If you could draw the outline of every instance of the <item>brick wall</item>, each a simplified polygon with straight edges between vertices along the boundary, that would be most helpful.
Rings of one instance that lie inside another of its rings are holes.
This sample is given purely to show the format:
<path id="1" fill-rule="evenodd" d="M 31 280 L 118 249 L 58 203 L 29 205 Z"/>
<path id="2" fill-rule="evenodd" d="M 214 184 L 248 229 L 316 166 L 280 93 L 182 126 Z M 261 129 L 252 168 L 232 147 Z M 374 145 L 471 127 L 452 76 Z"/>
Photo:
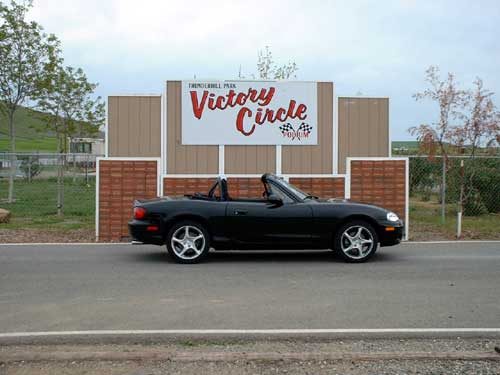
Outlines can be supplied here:
<path id="1" fill-rule="evenodd" d="M 329 198 L 335 197 L 344 198 L 345 181 L 343 177 L 299 178 L 290 178 L 290 182 L 306 192 L 322 197 Z M 180 196 L 197 192 L 206 193 L 214 183 L 216 177 L 210 178 L 177 178 L 167 177 L 163 179 L 163 195 Z M 260 177 L 228 177 L 228 183 L 229 195 L 234 198 L 262 198 L 263 188 Z"/>
<path id="2" fill-rule="evenodd" d="M 328 177 L 314 178 L 294 177 L 290 177 L 289 180 L 290 183 L 296 186 L 301 190 L 312 195 L 317 196 L 321 198 L 345 198 L 345 177 Z"/>
<path id="3" fill-rule="evenodd" d="M 157 162 L 140 160 L 135 161 L 123 160 L 99 160 L 99 241 L 119 241 L 128 237 L 127 221 L 131 218 L 133 202 L 136 199 L 157 197 Z M 393 210 L 401 217 L 405 218 L 406 202 L 406 160 L 350 160 L 350 196 L 352 200 L 378 205 Z M 325 198 L 343 198 L 345 194 L 345 177 L 322 177 L 318 178 L 300 177 L 290 177 L 289 181 L 305 192 Z M 198 192 L 206 193 L 213 184 L 216 177 L 184 178 L 164 177 L 163 182 L 163 195 L 176 196 Z M 229 195 L 235 198 L 245 197 L 254 198 L 262 196 L 262 185 L 259 177 L 228 177 Z"/>
<path id="4" fill-rule="evenodd" d="M 99 241 L 120 241 L 128 236 L 128 231 L 127 222 L 132 216 L 134 199 L 153 198 L 157 196 L 157 162 L 139 160 L 135 161 L 115 160 L 99 160 L 99 228 Z"/>
<path id="5" fill-rule="evenodd" d="M 406 160 L 351 160 L 350 171 L 351 191 L 350 200 L 373 204 L 392 210 L 401 218 L 405 218 L 406 200 Z"/>
<path id="6" fill-rule="evenodd" d="M 264 190 L 263 185 L 259 177 L 244 178 L 236 177 L 232 178 L 228 178 L 228 188 L 230 197 L 237 198 L 262 198 L 262 194 Z"/>
<path id="7" fill-rule="evenodd" d="M 170 178 L 166 177 L 168 178 L 163 178 L 163 196 L 182 196 L 186 194 L 192 194 L 198 192 L 207 193 L 212 185 L 213 185 L 216 177 L 210 178 Z"/>
<path id="8" fill-rule="evenodd" d="M 175 196 L 181 196 L 187 194 L 192 194 L 196 192 L 207 193 L 214 183 L 216 178 L 214 175 L 214 177 L 204 178 L 177 178 L 167 177 L 163 178 L 163 191 L 164 195 Z M 228 177 L 228 186 L 230 196 L 235 198 L 242 197 L 261 197 L 263 189 L 260 178 L 252 178 Z"/>

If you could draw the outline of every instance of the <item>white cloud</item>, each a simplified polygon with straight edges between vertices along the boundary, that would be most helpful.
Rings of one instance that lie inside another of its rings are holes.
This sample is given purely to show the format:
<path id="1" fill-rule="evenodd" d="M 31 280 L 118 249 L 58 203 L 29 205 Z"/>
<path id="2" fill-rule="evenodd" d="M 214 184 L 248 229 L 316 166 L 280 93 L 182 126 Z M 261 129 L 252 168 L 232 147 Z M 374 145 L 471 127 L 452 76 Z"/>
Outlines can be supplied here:
<path id="1" fill-rule="evenodd" d="M 316 58 L 341 60 L 346 58 L 367 57 L 381 45 L 376 40 L 366 45 L 366 39 L 370 37 L 369 8 L 364 1 L 354 7 L 345 2 L 315 1 L 266 1 L 262 7 L 250 1 L 170 1 L 136 0 L 84 1 L 37 0 L 32 16 L 41 22 L 48 31 L 55 32 L 61 39 L 66 49 L 78 46 L 80 57 L 104 64 L 108 63 L 115 64 L 117 55 L 137 61 L 151 58 L 172 60 L 203 57 L 203 60 L 222 60 L 254 59 L 257 50 L 265 45 L 271 45 L 276 55 L 292 56 L 296 58 L 312 60 Z"/>
<path id="2" fill-rule="evenodd" d="M 178 79 L 194 77 L 235 78 L 240 63 L 246 73 L 254 71 L 257 51 L 266 45 L 270 45 L 278 63 L 291 58 L 299 64 L 299 79 L 336 81 L 345 94 L 352 94 L 359 90 L 374 95 L 394 96 L 392 124 L 406 127 L 420 121 L 419 107 L 411 99 L 411 94 L 422 84 L 423 72 L 429 64 L 440 64 L 443 71 L 451 70 L 465 75 L 464 83 L 476 74 L 485 77 L 493 90 L 500 87 L 496 66 L 500 57 L 496 39 L 499 29 L 500 7 L 496 1 L 482 1 L 480 6 L 465 0 L 434 2 L 411 0 L 374 1 L 284 0 L 249 1 L 197 0 L 176 1 L 142 0 L 35 0 L 31 16 L 62 39 L 65 58 L 68 64 L 84 67 L 91 77 L 101 83 L 101 95 L 106 96 L 109 92 L 132 91 L 158 91 L 165 79 Z"/>

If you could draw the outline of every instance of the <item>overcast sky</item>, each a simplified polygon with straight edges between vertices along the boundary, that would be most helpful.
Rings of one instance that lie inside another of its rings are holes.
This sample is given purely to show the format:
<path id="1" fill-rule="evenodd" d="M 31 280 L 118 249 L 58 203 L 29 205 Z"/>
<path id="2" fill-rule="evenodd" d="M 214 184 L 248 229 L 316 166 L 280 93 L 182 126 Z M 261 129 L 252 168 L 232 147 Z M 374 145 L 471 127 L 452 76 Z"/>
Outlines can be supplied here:
<path id="1" fill-rule="evenodd" d="M 67 64 L 84 68 L 91 80 L 99 83 L 98 94 L 104 97 L 119 93 L 160 93 L 165 80 L 201 78 L 232 79 L 237 77 L 240 64 L 244 73 L 254 73 L 258 50 L 270 45 L 277 62 L 295 61 L 299 67 L 297 78 L 301 80 L 326 80 L 334 82 L 339 96 L 361 93 L 368 96 L 390 96 L 390 115 L 392 140 L 412 139 L 407 132 L 409 126 L 434 120 L 437 112 L 431 103 L 416 103 L 410 95 L 424 88 L 424 71 L 431 64 L 438 65 L 443 72 L 454 71 L 462 84 L 469 85 L 477 75 L 482 77 L 487 87 L 498 93 L 495 100 L 500 105 L 500 0 L 449 0 L 412 0 L 275 1 L 121 0 L 35 0 L 31 17 L 41 23 L 48 32 L 54 33 L 61 39 Z"/>

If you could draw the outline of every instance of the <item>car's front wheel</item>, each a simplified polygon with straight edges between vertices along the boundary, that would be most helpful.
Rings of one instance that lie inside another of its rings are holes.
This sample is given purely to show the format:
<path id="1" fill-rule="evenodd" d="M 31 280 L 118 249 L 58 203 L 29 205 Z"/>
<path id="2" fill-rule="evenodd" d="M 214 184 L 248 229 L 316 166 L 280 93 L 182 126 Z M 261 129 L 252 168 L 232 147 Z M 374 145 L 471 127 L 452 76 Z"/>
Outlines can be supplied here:
<path id="1" fill-rule="evenodd" d="M 174 259 L 178 263 L 190 264 L 197 263 L 203 260 L 208 254 L 210 246 L 210 239 L 207 230 L 198 222 L 186 220 L 178 223 L 172 227 L 167 236 L 166 246 L 169 253 Z"/>
<path id="2" fill-rule="evenodd" d="M 336 233 L 334 239 L 334 252 L 347 262 L 356 263 L 364 262 L 371 258 L 376 252 L 378 245 L 378 237 L 374 228 L 367 222 L 360 220 L 356 220 L 345 223 L 341 226 Z"/>

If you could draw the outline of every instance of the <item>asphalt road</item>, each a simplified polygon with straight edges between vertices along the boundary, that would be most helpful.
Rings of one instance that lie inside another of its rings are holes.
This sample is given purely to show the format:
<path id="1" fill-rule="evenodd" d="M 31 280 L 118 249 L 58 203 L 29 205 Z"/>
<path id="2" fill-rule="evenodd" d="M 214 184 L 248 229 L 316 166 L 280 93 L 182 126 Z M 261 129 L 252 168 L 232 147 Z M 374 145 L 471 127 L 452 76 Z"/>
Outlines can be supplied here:
<path id="1" fill-rule="evenodd" d="M 213 253 L 206 263 L 198 265 L 179 265 L 172 262 L 160 247 L 120 245 L 60 245 L 0 246 L 0 332 L 79 330 L 177 329 L 384 328 L 434 328 L 441 327 L 500 328 L 500 243 L 487 243 L 439 244 L 406 244 L 390 248 L 382 248 L 370 263 L 362 264 L 346 264 L 333 258 L 330 252 L 272 253 Z"/>

